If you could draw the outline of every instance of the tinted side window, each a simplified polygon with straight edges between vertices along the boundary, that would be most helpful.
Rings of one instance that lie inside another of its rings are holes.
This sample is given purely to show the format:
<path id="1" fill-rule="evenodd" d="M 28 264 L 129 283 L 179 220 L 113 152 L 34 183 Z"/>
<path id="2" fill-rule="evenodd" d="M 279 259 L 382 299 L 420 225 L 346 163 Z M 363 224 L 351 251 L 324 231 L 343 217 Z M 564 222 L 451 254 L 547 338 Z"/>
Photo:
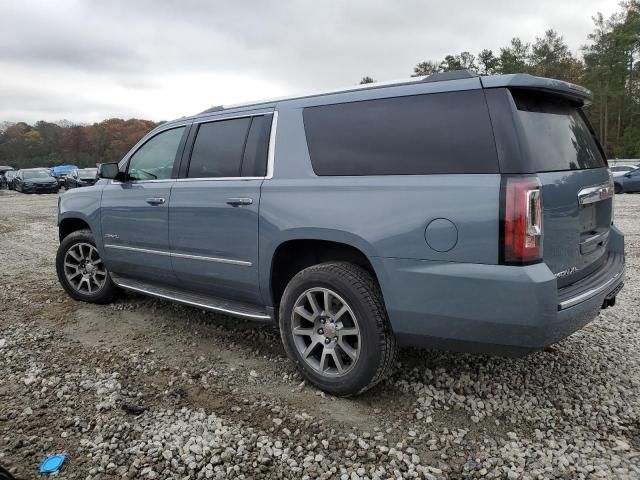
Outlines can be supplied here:
<path id="1" fill-rule="evenodd" d="M 374 100 L 306 108 L 303 113 L 305 127 L 313 169 L 317 175 L 411 175 L 457 173 L 498 173 L 498 162 L 487 108 L 482 91 L 472 90 Z"/>
<path id="2" fill-rule="evenodd" d="M 150 139 L 131 156 L 128 166 L 128 178 L 131 180 L 146 180 L 167 179 L 171 179 L 174 164 L 176 156 L 185 127 L 180 127 L 162 132 Z"/>
<path id="3" fill-rule="evenodd" d="M 241 167 L 244 149 L 252 118 L 239 118 L 200 124 L 193 148 L 187 176 L 191 178 L 224 177 L 241 177 Z"/>
<path id="4" fill-rule="evenodd" d="M 254 177 L 261 177 L 266 175 L 269 140 L 272 119 L 272 115 L 253 117 L 250 128 L 245 147 L 241 170 L 242 176 Z"/>

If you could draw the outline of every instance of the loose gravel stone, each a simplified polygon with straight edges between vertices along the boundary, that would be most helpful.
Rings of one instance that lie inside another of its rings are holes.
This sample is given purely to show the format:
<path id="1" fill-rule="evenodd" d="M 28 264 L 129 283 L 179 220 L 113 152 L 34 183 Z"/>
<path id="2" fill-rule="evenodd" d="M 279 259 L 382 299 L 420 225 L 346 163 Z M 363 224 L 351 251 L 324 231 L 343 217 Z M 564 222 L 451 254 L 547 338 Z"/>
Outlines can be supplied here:
<path id="1" fill-rule="evenodd" d="M 0 319 L 0 461 L 22 478 L 36 478 L 38 462 L 48 454 L 65 452 L 68 459 L 59 477 L 74 479 L 144 478 L 215 479 L 368 479 L 407 478 L 443 479 L 474 478 L 507 479 L 640 479 L 640 195 L 616 196 L 616 222 L 627 235 L 627 280 L 615 308 L 605 310 L 594 322 L 549 350 L 518 359 L 413 350 L 402 350 L 394 376 L 361 398 L 337 399 L 307 386 L 282 353 L 277 334 L 267 327 L 127 293 L 108 307 L 71 302 L 58 285 L 52 263 L 56 250 L 55 196 L 0 193 L 0 305 L 4 305 Z M 122 406 L 139 406 L 136 415 L 127 413 Z"/>

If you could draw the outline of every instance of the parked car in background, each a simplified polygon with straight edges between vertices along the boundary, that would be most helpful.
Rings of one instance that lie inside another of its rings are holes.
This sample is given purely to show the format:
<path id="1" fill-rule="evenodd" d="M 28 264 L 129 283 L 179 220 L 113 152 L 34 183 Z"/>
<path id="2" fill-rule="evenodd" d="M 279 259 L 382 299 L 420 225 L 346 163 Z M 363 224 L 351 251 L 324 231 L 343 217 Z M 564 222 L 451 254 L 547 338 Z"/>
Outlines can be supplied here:
<path id="1" fill-rule="evenodd" d="M 335 395 L 358 394 L 380 381 L 392 367 L 397 343 L 503 354 L 523 354 L 559 341 L 593 320 L 601 309 L 613 306 L 624 279 L 624 236 L 613 223 L 613 184 L 604 154 L 581 107 L 592 99 L 589 91 L 573 84 L 521 74 L 479 77 L 467 71 L 454 71 L 388 84 L 370 84 L 340 91 L 208 110 L 198 115 L 165 123 L 148 134 L 119 163 L 101 164 L 99 184 L 61 195 L 58 214 L 60 244 L 56 259 L 58 280 L 71 297 L 87 302 L 108 303 L 118 287 L 227 314 L 277 323 L 286 353 L 309 383 Z"/>
<path id="2" fill-rule="evenodd" d="M 49 174 L 48 170 L 44 168 L 34 168 L 30 169 L 22 169 L 18 171 L 14 180 L 14 190 L 24 193 L 57 193 L 59 190 L 59 185 L 57 180 Z"/>
<path id="3" fill-rule="evenodd" d="M 624 175 L 616 177 L 614 180 L 615 190 L 616 193 L 631 193 L 640 192 L 640 168 L 636 168 L 636 169 L 626 173 Z"/>
<path id="4" fill-rule="evenodd" d="M 87 168 L 74 170 L 64 178 L 64 188 L 67 189 L 90 186 L 96 183 L 97 179 L 97 168 Z"/>
<path id="5" fill-rule="evenodd" d="M 65 178 L 73 171 L 78 169 L 78 167 L 74 165 L 59 165 L 61 166 L 56 166 L 49 169 L 50 175 L 57 179 L 59 184 L 60 188 L 64 187 Z"/>
<path id="6" fill-rule="evenodd" d="M 7 188 L 7 180 L 5 174 L 6 172 L 14 170 L 13 169 L 13 167 L 7 166 L 0 166 L 0 189 L 1 189 Z"/>
<path id="7" fill-rule="evenodd" d="M 614 178 L 622 176 L 630 172 L 639 168 L 637 165 L 614 165 L 616 166 L 611 166 L 610 169 L 612 173 Z"/>
<path id="8" fill-rule="evenodd" d="M 14 188 L 14 180 L 16 176 L 17 172 L 16 170 L 9 170 L 4 172 L 4 176 L 6 184 L 6 188 L 10 189 L 8 190 L 13 190 Z"/>

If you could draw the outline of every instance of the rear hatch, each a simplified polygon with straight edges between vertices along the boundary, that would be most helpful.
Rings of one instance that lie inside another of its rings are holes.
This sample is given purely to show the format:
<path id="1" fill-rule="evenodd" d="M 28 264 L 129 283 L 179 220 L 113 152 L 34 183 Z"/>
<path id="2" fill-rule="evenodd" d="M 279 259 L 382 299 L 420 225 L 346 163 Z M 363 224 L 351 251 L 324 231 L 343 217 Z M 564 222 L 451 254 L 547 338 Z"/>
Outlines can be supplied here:
<path id="1" fill-rule="evenodd" d="M 610 175 L 604 155 L 583 112 L 578 104 L 558 96 L 523 90 L 511 90 L 517 110 L 517 118 L 520 124 L 524 154 L 528 156 L 528 162 L 537 174 L 541 183 L 543 211 L 543 260 L 557 277 L 559 287 L 563 287 L 581 279 L 594 272 L 606 262 L 607 242 L 613 214 L 613 191 Z"/>

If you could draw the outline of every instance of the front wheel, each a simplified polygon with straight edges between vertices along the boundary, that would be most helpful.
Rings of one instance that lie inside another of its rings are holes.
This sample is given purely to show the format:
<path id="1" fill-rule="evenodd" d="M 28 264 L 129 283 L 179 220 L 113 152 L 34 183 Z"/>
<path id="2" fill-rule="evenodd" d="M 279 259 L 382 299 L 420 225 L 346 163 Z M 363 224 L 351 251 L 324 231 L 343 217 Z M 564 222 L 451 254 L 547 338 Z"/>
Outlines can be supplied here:
<path id="1" fill-rule="evenodd" d="M 70 234 L 61 241 L 56 257 L 56 269 L 59 281 L 67 293 L 74 299 L 87 302 L 104 304 L 110 302 L 117 290 L 103 262 L 95 245 L 95 240 L 90 230 L 79 230 Z"/>
<path id="2" fill-rule="evenodd" d="M 305 379 L 319 388 L 333 395 L 346 396 L 361 393 L 377 384 L 389 373 L 395 358 L 395 340 L 389 324 L 380 289 L 374 277 L 361 267 L 346 262 L 336 262 L 316 265 L 302 270 L 289 283 L 282 297 L 279 322 L 281 337 L 288 356 L 295 362 Z"/>

